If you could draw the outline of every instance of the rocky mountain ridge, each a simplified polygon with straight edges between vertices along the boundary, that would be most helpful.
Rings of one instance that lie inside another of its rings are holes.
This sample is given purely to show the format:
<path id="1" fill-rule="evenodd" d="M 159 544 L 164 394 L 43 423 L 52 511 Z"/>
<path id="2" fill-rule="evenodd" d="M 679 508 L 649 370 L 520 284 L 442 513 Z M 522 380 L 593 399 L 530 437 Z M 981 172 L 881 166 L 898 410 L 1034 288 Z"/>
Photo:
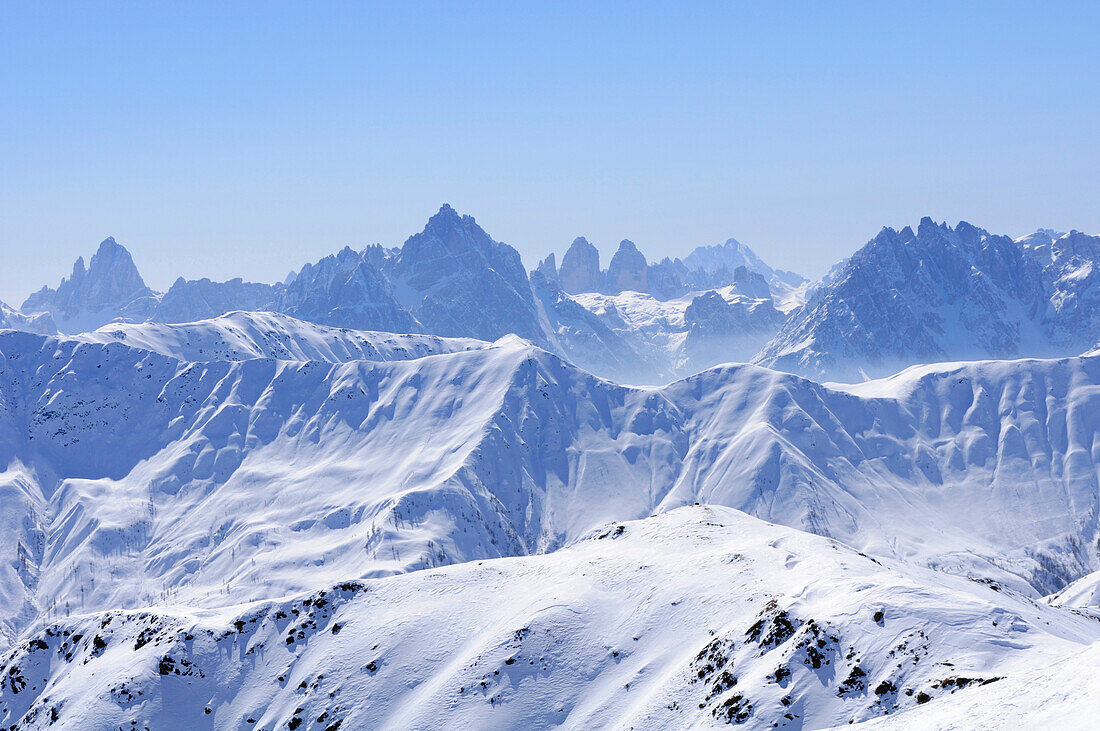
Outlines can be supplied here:
<path id="1" fill-rule="evenodd" d="M 21 315 L 5 314 L 5 326 L 49 332 L 48 314 L 62 332 L 87 331 L 111 321 L 190 322 L 237 310 L 280 312 L 323 325 L 492 340 L 515 333 L 604 377 L 631 383 L 662 383 L 722 362 L 748 361 L 820 379 L 859 381 L 923 362 L 1028 356 L 1051 357 L 1084 353 L 1100 340 L 1100 237 L 1043 230 L 1017 240 L 994 235 L 963 222 L 954 228 L 924 218 L 917 230 L 887 228 L 813 287 L 770 267 L 734 239 L 721 246 L 700 248 L 684 259 L 649 264 L 634 244 L 624 240 L 609 270 L 600 270 L 598 250 L 581 237 L 572 244 L 558 269 L 550 257 L 528 275 L 515 249 L 493 240 L 473 219 L 445 206 L 401 248 L 342 249 L 275 284 L 178 280 L 164 295 L 149 291 L 125 249 L 109 238 L 86 268 L 81 260 L 57 289 L 44 288 L 24 302 Z"/>

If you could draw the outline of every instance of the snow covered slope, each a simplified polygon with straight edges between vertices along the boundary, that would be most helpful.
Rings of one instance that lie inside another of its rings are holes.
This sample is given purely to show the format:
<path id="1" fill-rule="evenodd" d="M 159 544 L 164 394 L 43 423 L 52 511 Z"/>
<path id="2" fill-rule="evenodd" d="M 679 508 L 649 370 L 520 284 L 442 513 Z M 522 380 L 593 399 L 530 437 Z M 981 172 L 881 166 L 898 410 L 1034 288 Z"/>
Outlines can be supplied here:
<path id="1" fill-rule="evenodd" d="M 1016 731 L 1020 729 L 1052 729 L 1085 731 L 1096 727 L 1100 696 L 1098 681 L 1100 677 L 1100 643 L 1094 642 L 1091 646 L 1050 662 L 1009 675 L 1004 680 L 991 684 L 977 684 L 955 695 L 898 715 L 847 727 L 861 730 L 898 729 L 904 731 L 967 731 L 973 729 L 993 731 Z"/>
<path id="2" fill-rule="evenodd" d="M 993 697 L 1014 699 L 1035 666 L 1069 657 L 1094 656 L 1100 623 L 989 585 L 865 556 L 842 545 L 722 508 L 687 507 L 645 520 L 604 525 L 570 548 L 548 555 L 473 562 L 383 579 L 343 580 L 307 594 L 217 609 L 166 604 L 134 610 L 77 615 L 48 623 L 0 658 L 0 722 L 27 728 L 252 728 L 257 729 L 450 728 L 677 728 L 734 724 L 752 728 L 821 728 L 893 714 L 910 721 L 918 712 L 947 713 L 975 688 L 1012 690 Z"/>
<path id="3" fill-rule="evenodd" d="M 326 330 L 289 340 L 296 353 L 309 344 L 328 360 L 237 359 L 264 341 L 231 324 L 203 322 L 189 344 L 183 328 L 135 326 L 133 339 L 153 351 L 121 342 L 89 342 L 12 332 L 0 333 L 0 549 L 3 553 L 0 634 L 9 641 L 37 617 L 118 607 L 140 607 L 163 596 L 182 603 L 230 604 L 306 590 L 350 576 L 380 576 L 470 560 L 545 552 L 571 544 L 602 522 L 634 519 L 695 502 L 732 506 L 771 521 L 831 536 L 867 552 L 898 557 L 1041 596 L 1097 569 L 1100 358 L 979 363 L 914 369 L 894 378 L 841 389 L 752 366 L 719 367 L 664 388 L 630 388 L 602 381 L 516 338 L 415 359 L 404 345 L 383 353 L 400 359 L 339 361 L 366 334 L 332 342 Z M 179 360 L 154 351 L 183 351 L 214 340 L 202 363 Z M 431 347 L 466 347 L 451 340 Z"/>
<path id="4" fill-rule="evenodd" d="M 1093 608 L 1100 618 L 1100 571 L 1095 571 L 1080 578 L 1067 586 L 1050 598 L 1050 603 L 1055 605 L 1079 608 Z"/>
<path id="5" fill-rule="evenodd" d="M 56 334 L 56 328 L 49 313 L 27 316 L 13 309 L 3 302 L 0 302 L 0 330 L 8 329 L 47 334 Z"/>
<path id="6" fill-rule="evenodd" d="M 642 374 L 641 383 L 666 383 L 674 377 L 695 373 L 719 363 L 746 362 L 770 339 L 782 324 L 783 316 L 775 307 L 771 299 L 746 296 L 733 285 L 705 292 L 694 292 L 678 298 L 661 300 L 650 294 L 628 291 L 615 295 L 588 293 L 572 295 L 572 299 L 598 317 L 600 321 L 654 364 L 647 374 Z M 603 369 L 593 369 L 597 374 L 604 375 Z"/>
<path id="7" fill-rule="evenodd" d="M 337 363 L 358 360 L 381 361 L 405 360 L 429 355 L 479 349 L 488 346 L 486 342 L 467 338 L 444 338 L 426 335 L 363 331 L 323 326 L 273 312 L 233 312 L 209 320 L 183 324 L 164 324 L 154 323 L 132 324 L 116 323 L 76 337 L 80 340 L 101 343 L 120 343 L 187 361 L 236 361 L 263 358 L 296 361 L 321 361 Z"/>

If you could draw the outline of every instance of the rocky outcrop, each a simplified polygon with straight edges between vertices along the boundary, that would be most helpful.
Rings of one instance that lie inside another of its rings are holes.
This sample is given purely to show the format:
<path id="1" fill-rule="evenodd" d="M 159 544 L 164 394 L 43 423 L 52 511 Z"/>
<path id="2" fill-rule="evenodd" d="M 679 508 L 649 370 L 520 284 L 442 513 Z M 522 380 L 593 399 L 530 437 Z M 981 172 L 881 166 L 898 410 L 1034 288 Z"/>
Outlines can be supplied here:
<path id="1" fill-rule="evenodd" d="M 624 291 L 649 292 L 647 264 L 644 256 L 631 241 L 624 239 L 620 244 L 619 248 L 611 261 L 607 274 L 607 286 L 609 294 L 617 294 Z"/>
<path id="2" fill-rule="evenodd" d="M 573 242 L 563 257 L 561 267 L 559 271 L 559 280 L 564 291 L 571 294 L 586 292 L 595 292 L 601 290 L 601 273 L 598 249 L 582 237 L 578 237 Z"/>
<path id="3" fill-rule="evenodd" d="M 30 296 L 20 308 L 24 314 L 49 313 L 62 332 L 77 332 L 94 329 L 115 319 L 136 322 L 148 320 L 157 306 L 157 295 L 145 284 L 128 251 L 112 238 L 107 238 L 100 245 L 87 268 L 82 257 L 78 258 L 69 278 L 62 280 L 57 289 L 45 287 Z"/>
<path id="4" fill-rule="evenodd" d="M 684 343 L 684 352 L 696 370 L 727 362 L 747 362 L 772 337 L 783 321 L 783 316 L 773 305 L 770 299 L 752 299 L 745 297 L 725 298 L 716 291 L 711 290 L 694 297 L 684 312 L 684 322 L 687 332 Z"/>
<path id="5" fill-rule="evenodd" d="M 174 323 L 192 322 L 216 317 L 231 311 L 271 311 L 275 309 L 279 297 L 287 288 L 282 284 L 273 285 L 262 283 L 244 282 L 240 277 L 224 282 L 214 282 L 207 278 L 185 281 L 181 276 L 163 296 L 150 319 L 155 322 Z"/>
<path id="6" fill-rule="evenodd" d="M 1027 253 L 1020 243 L 961 222 L 954 229 L 925 217 L 915 233 L 909 226 L 899 231 L 887 227 L 853 256 L 840 274 L 829 284 L 816 289 L 807 304 L 795 313 L 755 360 L 761 364 L 818 378 L 856 379 L 890 373 L 915 363 L 949 360 L 1017 357 L 1021 355 L 1051 355 L 1059 348 L 1051 339 L 1047 312 L 1052 308 L 1051 293 L 1039 255 Z"/>
<path id="7" fill-rule="evenodd" d="M 423 328 L 413 315 L 398 301 L 392 284 L 382 272 L 368 260 L 366 255 L 346 247 L 342 251 L 305 266 L 277 300 L 276 310 L 307 321 L 333 326 L 367 330 L 383 330 L 399 333 L 422 332 Z"/>
<path id="8" fill-rule="evenodd" d="M 662 300 L 674 299 L 698 288 L 691 273 L 680 259 L 671 259 L 667 257 L 655 264 L 647 266 L 647 280 L 648 292 Z"/>
<path id="9" fill-rule="evenodd" d="M 534 271 L 541 275 L 548 282 L 557 284 L 559 282 L 558 271 L 556 265 L 556 259 L 554 254 L 550 253 L 546 258 L 540 261 Z"/>
<path id="10" fill-rule="evenodd" d="M 751 248 L 730 237 L 724 244 L 698 247 L 683 259 L 684 265 L 693 272 L 700 287 L 721 287 L 730 283 L 730 275 L 742 266 L 751 271 L 761 274 L 773 290 L 788 290 L 799 286 L 807 281 L 802 277 L 792 272 L 771 268 Z"/>
<path id="11" fill-rule="evenodd" d="M 470 216 L 460 216 L 448 204 L 429 220 L 422 232 L 409 238 L 392 264 L 389 274 L 411 305 L 412 313 L 428 332 L 439 335 L 472 337 L 493 341 L 507 334 L 516 334 L 535 343 L 545 343 L 528 277 L 518 252 L 508 245 L 494 241 Z"/>
<path id="12" fill-rule="evenodd" d="M 756 299 L 771 299 L 771 291 L 768 283 L 763 275 L 740 265 L 733 273 L 733 285 L 736 292 L 746 297 Z"/>
<path id="13" fill-rule="evenodd" d="M 1080 352 L 1093 346 L 1100 337 L 1100 236 L 1092 236 L 1076 231 L 1061 233 L 1041 229 L 1034 234 L 1018 240 L 1027 255 L 1043 268 L 1043 281 L 1048 303 L 1043 314 L 1043 333 L 1059 352 L 1068 354 Z"/>

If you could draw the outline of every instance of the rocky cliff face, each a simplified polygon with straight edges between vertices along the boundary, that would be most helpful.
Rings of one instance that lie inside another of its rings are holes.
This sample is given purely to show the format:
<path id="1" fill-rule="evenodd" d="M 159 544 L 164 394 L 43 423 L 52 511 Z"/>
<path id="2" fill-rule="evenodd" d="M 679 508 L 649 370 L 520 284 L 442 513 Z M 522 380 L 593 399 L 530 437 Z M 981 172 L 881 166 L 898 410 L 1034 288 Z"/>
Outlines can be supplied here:
<path id="1" fill-rule="evenodd" d="M 445 336 L 462 336 L 493 340 L 510 333 L 519 335 L 536 343 L 545 343 L 527 274 L 517 250 L 492 240 L 471 216 L 460 216 L 447 204 L 428 221 L 423 231 L 407 240 L 388 272 L 412 313 L 428 332 Z"/>
<path id="2" fill-rule="evenodd" d="M 623 240 L 611 261 L 607 274 L 607 286 L 609 294 L 617 294 L 624 291 L 649 292 L 647 265 L 645 257 L 637 248 L 634 243 L 628 240 Z"/>
<path id="3" fill-rule="evenodd" d="M 696 291 L 700 288 L 696 277 L 687 268 L 680 259 L 671 259 L 667 257 L 660 261 L 647 267 L 647 284 L 649 293 L 662 300 L 668 300 L 683 296 L 691 291 Z M 721 286 L 728 284 L 726 280 Z"/>
<path id="4" fill-rule="evenodd" d="M 564 291 L 571 294 L 601 291 L 601 273 L 598 249 L 582 237 L 578 237 L 573 242 L 563 257 L 559 275 L 561 286 Z"/>
<path id="5" fill-rule="evenodd" d="M 756 299 L 770 299 L 772 295 L 771 290 L 767 281 L 762 274 L 743 266 L 735 268 L 732 278 L 735 290 L 743 296 Z"/>
<path id="6" fill-rule="evenodd" d="M 56 290 L 45 286 L 26 300 L 20 309 L 26 314 L 49 313 L 63 332 L 77 332 L 94 329 L 113 320 L 142 321 L 151 317 L 157 303 L 156 294 L 145 285 L 128 251 L 112 238 L 107 238 L 100 245 L 87 268 L 82 257 L 77 259 L 69 278 L 63 279 Z"/>
<path id="7" fill-rule="evenodd" d="M 278 300 L 276 310 L 304 320 L 332 326 L 371 330 L 383 330 L 400 333 L 421 332 L 423 328 L 413 315 L 398 301 L 391 282 L 364 254 L 346 247 L 337 254 L 326 257 L 313 264 L 306 264 Z"/>
<path id="8" fill-rule="evenodd" d="M 784 303 L 783 308 L 786 312 L 804 300 L 800 290 L 807 282 L 797 274 L 774 269 L 762 261 L 752 250 L 733 239 L 720 246 L 699 247 L 684 259 L 666 257 L 658 262 L 648 263 L 640 250 L 629 239 L 622 242 L 608 269 L 601 272 L 598 250 L 584 238 L 577 238 L 569 248 L 556 275 L 565 293 L 574 294 L 600 293 L 614 295 L 627 291 L 647 293 L 662 301 L 677 299 L 689 293 L 723 288 L 735 284 L 735 272 L 740 268 L 760 277 L 769 291 L 765 293 L 754 284 L 752 297 L 780 297 Z M 538 265 L 541 270 L 554 261 L 549 257 Z M 548 269 L 542 272 L 549 279 L 554 277 Z M 746 278 L 741 275 L 742 285 Z"/>
<path id="9" fill-rule="evenodd" d="M 695 371 L 721 363 L 748 361 L 772 337 L 783 321 L 783 315 L 775 309 L 770 299 L 755 299 L 733 296 L 728 299 L 712 289 L 693 298 L 684 313 L 684 324 L 688 331 L 682 348 Z"/>
<path id="10" fill-rule="evenodd" d="M 212 318 L 234 310 L 251 311 L 271 311 L 275 309 L 278 299 L 286 289 L 285 285 L 246 282 L 239 278 L 223 282 L 214 282 L 207 278 L 196 280 L 184 280 L 181 276 L 161 298 L 150 320 L 155 322 L 174 323 L 192 322 Z"/>
<path id="11" fill-rule="evenodd" d="M 556 264 L 556 259 L 554 254 L 550 253 L 546 258 L 540 261 L 534 271 L 540 274 L 547 282 L 560 285 L 558 270 Z"/>
<path id="12" fill-rule="evenodd" d="M 762 364 L 815 377 L 858 379 L 866 375 L 883 375 L 913 363 L 948 360 L 1050 354 L 1052 344 L 1042 322 L 1050 302 L 1040 262 L 1007 236 L 996 236 L 962 221 L 954 229 L 925 217 L 915 233 L 909 226 L 900 231 L 887 228 L 853 256 L 844 269 L 831 283 L 816 290 L 807 305 L 795 313 L 755 360 Z"/>
<path id="13" fill-rule="evenodd" d="M 1028 256 L 1042 267 L 1045 292 L 1048 303 L 1042 316 L 1043 333 L 1059 352 L 1072 353 L 1094 346 L 1100 334 L 1100 236 L 1090 236 L 1077 231 L 1058 233 L 1047 230 L 1042 230 L 1018 240 Z"/>

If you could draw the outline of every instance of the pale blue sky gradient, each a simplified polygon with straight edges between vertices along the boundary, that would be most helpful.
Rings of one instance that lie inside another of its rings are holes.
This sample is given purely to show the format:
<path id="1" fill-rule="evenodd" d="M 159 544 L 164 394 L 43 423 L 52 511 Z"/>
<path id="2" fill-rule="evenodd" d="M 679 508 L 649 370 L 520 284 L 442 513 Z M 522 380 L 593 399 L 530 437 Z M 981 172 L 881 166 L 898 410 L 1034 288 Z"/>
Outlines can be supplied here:
<path id="1" fill-rule="evenodd" d="M 129 248 L 152 287 L 166 288 L 175 276 L 273 280 L 344 245 L 399 244 L 446 201 L 477 218 L 492 236 L 519 248 L 527 264 L 585 234 L 609 257 L 620 238 L 632 238 L 648 256 L 683 255 L 696 245 L 737 237 L 774 265 L 815 276 L 887 225 L 915 224 L 923 214 L 1018 235 L 1040 226 L 1100 231 L 1100 10 L 1095 3 L 871 3 L 172 3 L 0 2 L 0 298 L 16 305 L 43 282 L 53 285 L 109 234 Z"/>

